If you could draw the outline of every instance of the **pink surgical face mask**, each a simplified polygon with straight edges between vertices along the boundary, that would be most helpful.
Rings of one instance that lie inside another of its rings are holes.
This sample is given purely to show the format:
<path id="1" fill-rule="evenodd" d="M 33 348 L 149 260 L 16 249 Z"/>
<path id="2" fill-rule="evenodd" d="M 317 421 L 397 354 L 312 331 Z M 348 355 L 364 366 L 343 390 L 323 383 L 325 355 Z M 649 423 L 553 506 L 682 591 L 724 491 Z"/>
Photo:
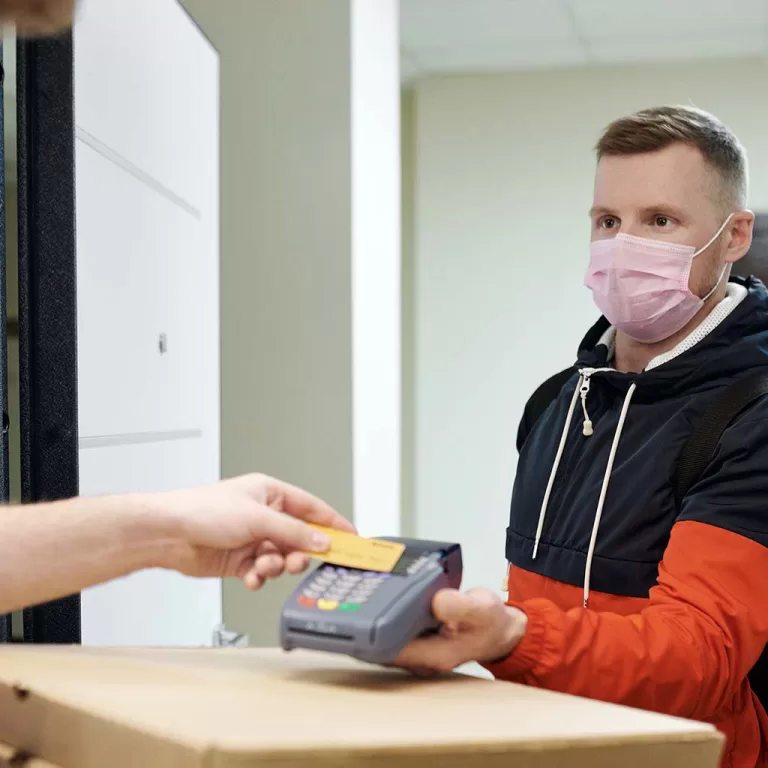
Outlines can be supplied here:
<path id="1" fill-rule="evenodd" d="M 706 296 L 701 299 L 689 290 L 689 277 L 694 258 L 706 250 L 721 234 L 734 214 L 731 214 L 707 244 L 698 250 L 691 246 L 621 234 L 609 239 L 597 240 L 591 243 L 590 262 L 584 284 L 592 291 L 595 304 L 611 324 L 631 338 L 642 343 L 655 343 L 668 338 L 683 328 L 696 314 L 717 288 L 725 273 L 725 268 L 717 282 Z"/>

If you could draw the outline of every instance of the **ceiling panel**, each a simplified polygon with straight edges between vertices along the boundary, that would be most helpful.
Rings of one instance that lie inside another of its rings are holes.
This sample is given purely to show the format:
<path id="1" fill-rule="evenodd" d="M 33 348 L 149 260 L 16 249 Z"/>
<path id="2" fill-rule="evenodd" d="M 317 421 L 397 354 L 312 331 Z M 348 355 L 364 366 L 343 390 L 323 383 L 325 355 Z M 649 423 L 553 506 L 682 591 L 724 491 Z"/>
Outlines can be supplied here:
<path id="1" fill-rule="evenodd" d="M 669 37 L 665 38 L 610 38 L 602 40 L 590 40 L 589 45 L 589 56 L 591 61 L 598 63 L 616 63 L 728 58 L 743 56 L 760 55 L 765 52 L 765 35 L 762 29 L 753 27 L 744 29 L 739 36 L 699 36 L 688 38 Z"/>
<path id="2" fill-rule="evenodd" d="M 678 35 L 682 38 L 692 38 L 708 31 L 741 30 L 756 25 L 765 28 L 768 5 L 766 0 L 673 0 L 610 0 L 564 0 L 568 5 L 579 34 L 586 39 L 613 37 L 626 39 L 638 37 L 649 38 L 661 37 L 666 39 Z"/>
<path id="3" fill-rule="evenodd" d="M 432 73 L 524 70 L 597 64 L 704 59 L 760 55 L 768 57 L 768 0 L 586 0 L 401 0 L 401 43 L 403 50 L 403 80 Z"/>
<path id="4" fill-rule="evenodd" d="M 464 47 L 469 48 L 485 46 L 497 47 L 503 44 L 534 40 L 547 40 L 552 41 L 573 39 L 574 31 L 565 5 L 559 0 L 401 0 L 401 43 L 407 49 L 417 52 L 424 48 Z"/>

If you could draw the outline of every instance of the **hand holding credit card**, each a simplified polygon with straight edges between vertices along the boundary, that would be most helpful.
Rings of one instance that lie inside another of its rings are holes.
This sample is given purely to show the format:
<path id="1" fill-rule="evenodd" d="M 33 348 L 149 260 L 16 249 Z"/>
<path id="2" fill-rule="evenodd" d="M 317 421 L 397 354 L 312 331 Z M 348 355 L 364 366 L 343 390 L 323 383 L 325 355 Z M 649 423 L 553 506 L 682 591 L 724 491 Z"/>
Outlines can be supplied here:
<path id="1" fill-rule="evenodd" d="M 311 524 L 312 527 L 328 535 L 331 540 L 331 547 L 326 553 L 306 552 L 307 555 L 331 564 L 359 569 L 368 571 L 391 572 L 399 561 L 405 549 L 405 545 L 401 543 L 361 537 L 353 534 L 322 526 Z"/>

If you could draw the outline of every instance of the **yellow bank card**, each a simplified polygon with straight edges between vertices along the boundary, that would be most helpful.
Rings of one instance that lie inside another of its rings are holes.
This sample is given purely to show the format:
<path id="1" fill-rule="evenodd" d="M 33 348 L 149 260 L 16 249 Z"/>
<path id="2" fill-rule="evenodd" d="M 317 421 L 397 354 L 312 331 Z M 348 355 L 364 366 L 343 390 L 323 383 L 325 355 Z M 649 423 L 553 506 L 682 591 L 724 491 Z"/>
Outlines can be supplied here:
<path id="1" fill-rule="evenodd" d="M 377 539 L 361 537 L 353 534 L 322 526 L 310 524 L 316 529 L 328 535 L 331 539 L 331 547 L 326 553 L 307 553 L 312 557 L 331 564 L 364 570 L 390 573 L 394 569 L 406 548 L 404 544 Z"/>

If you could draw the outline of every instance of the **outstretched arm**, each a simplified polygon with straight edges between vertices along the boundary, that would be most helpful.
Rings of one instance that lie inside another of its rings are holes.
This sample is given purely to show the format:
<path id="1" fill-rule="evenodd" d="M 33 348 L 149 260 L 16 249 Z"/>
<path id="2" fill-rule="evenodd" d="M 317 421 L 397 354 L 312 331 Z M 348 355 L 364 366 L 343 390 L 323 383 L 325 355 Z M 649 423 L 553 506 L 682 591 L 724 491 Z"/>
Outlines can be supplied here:
<path id="1" fill-rule="evenodd" d="M 266 579 L 278 576 L 285 570 L 296 573 L 308 566 L 307 552 L 323 553 L 329 546 L 328 537 L 306 524 L 308 522 L 353 531 L 351 524 L 324 503 L 297 488 L 258 474 L 224 481 L 209 487 L 164 493 L 76 499 L 0 509 L 0 614 L 56 599 L 139 570 L 156 567 L 176 570 L 191 576 L 241 578 L 250 589 L 260 588 Z"/>
<path id="2" fill-rule="evenodd" d="M 6 613 L 78 592 L 86 587 L 126 575 L 134 571 L 162 565 L 165 548 L 171 545 L 174 535 L 169 518 L 161 514 L 153 514 L 147 502 L 135 497 L 81 498 L 60 502 L 0 508 L 0 614 Z"/>

